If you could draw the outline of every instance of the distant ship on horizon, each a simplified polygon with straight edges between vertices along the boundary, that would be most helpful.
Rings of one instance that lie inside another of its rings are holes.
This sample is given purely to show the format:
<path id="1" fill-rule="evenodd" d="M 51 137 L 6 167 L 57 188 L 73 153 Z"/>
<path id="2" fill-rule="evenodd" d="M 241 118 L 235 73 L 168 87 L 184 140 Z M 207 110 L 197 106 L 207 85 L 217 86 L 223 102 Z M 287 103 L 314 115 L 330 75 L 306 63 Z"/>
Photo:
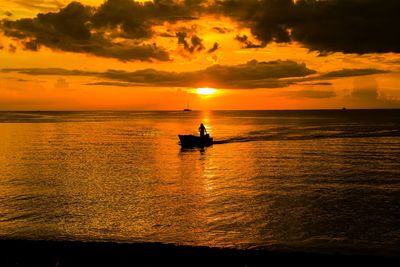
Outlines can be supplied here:
<path id="1" fill-rule="evenodd" d="M 189 108 L 189 104 L 187 102 L 187 107 L 182 111 L 187 112 L 193 111 Z"/>

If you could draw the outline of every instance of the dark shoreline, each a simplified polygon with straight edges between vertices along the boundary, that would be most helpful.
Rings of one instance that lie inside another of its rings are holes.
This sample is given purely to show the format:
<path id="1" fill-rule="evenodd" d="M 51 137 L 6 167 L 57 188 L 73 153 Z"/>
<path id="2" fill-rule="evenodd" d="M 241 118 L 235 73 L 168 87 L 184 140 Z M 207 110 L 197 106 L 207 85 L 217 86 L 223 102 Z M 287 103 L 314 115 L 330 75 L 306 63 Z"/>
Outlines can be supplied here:
<path id="1" fill-rule="evenodd" d="M 0 240 L 0 266 L 266 266 L 272 263 L 293 263 L 322 264 L 326 265 L 352 262 L 359 263 L 363 262 L 380 264 L 392 262 L 399 262 L 400 255 L 385 256 L 367 255 L 348 255 L 325 253 L 286 252 L 280 251 L 226 249 L 202 247 L 179 246 L 156 243 L 124 243 L 102 242 L 58 241 L 9 240 Z"/>

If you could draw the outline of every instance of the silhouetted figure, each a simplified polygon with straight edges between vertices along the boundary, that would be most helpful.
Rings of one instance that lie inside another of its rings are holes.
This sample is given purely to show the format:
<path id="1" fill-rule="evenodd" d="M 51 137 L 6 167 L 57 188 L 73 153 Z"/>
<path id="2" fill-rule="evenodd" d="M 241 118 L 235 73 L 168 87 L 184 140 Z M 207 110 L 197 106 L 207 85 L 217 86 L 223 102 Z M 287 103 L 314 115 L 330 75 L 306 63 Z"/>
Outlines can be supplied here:
<path id="1" fill-rule="evenodd" d="M 201 139 L 202 138 L 204 138 L 206 130 L 205 125 L 204 127 L 203 123 L 201 123 L 199 129 Z"/>

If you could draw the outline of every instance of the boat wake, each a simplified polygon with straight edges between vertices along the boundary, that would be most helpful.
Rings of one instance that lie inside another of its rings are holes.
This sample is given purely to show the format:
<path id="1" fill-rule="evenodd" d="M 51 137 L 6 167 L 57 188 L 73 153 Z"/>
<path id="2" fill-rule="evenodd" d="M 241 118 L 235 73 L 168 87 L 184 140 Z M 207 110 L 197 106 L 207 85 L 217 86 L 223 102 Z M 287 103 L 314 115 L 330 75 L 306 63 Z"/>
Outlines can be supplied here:
<path id="1" fill-rule="evenodd" d="M 243 142 L 268 141 L 280 141 L 303 140 L 332 139 L 349 138 L 368 138 L 391 137 L 400 137 L 400 129 L 387 129 L 383 130 L 359 131 L 316 131 L 303 132 L 295 131 L 287 131 L 279 133 L 269 133 L 268 135 L 266 130 L 264 133 L 262 131 L 256 132 L 251 132 L 243 136 L 229 137 L 225 139 L 214 140 L 214 144 L 242 143 Z"/>

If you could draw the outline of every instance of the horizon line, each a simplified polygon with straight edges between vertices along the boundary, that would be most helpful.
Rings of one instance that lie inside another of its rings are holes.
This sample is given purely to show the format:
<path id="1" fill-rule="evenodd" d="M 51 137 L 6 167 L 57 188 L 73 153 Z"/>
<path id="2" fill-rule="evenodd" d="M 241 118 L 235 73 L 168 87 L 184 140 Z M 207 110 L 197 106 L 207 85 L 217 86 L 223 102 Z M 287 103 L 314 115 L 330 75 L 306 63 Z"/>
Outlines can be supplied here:
<path id="1" fill-rule="evenodd" d="M 147 109 L 146 110 L 140 109 L 75 109 L 77 110 L 71 109 L 60 109 L 52 110 L 54 109 L 44 110 L 37 109 L 35 110 L 0 110 L 0 112 L 178 112 L 182 112 L 188 113 L 182 109 L 169 109 L 161 110 L 153 109 L 155 110 Z M 337 111 L 360 110 L 400 110 L 400 106 L 399 108 L 350 108 L 345 107 L 341 108 L 329 108 L 307 109 L 221 109 L 203 110 L 199 110 L 193 109 L 189 112 L 197 112 L 220 111 Z"/>

